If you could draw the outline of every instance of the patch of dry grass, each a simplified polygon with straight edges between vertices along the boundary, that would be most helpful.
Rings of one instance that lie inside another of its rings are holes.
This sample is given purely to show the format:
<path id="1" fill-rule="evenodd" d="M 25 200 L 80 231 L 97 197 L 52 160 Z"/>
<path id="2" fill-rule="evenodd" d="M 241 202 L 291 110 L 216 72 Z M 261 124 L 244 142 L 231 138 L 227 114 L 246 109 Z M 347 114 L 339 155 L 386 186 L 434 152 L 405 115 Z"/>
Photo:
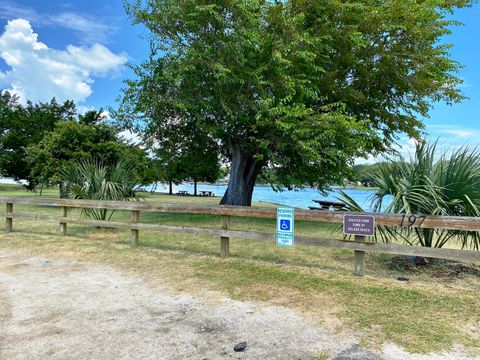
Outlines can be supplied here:
<path id="1" fill-rule="evenodd" d="M 426 352 L 448 350 L 456 343 L 461 344 L 474 353 L 480 353 L 477 331 L 480 325 L 480 278 L 470 275 L 455 277 L 436 276 L 439 269 L 431 268 L 408 273 L 390 266 L 390 256 L 367 254 L 366 266 L 367 276 L 360 278 L 351 275 L 353 255 L 351 251 L 298 245 L 293 248 L 276 247 L 273 243 L 234 239 L 230 241 L 230 259 L 219 258 L 219 238 L 140 231 L 140 246 L 131 249 L 129 243 L 130 231 L 95 228 L 69 224 L 67 237 L 58 237 L 58 224 L 46 224 L 14 220 L 13 234 L 0 234 L 0 248 L 47 256 L 82 260 L 87 262 L 107 264 L 142 276 L 149 281 L 167 284 L 177 289 L 204 295 L 219 293 L 237 299 L 255 300 L 289 307 L 305 313 L 313 321 L 320 322 L 334 332 L 347 334 L 353 331 L 359 335 L 365 345 L 376 347 L 387 341 L 392 342 L 414 352 Z M 220 220 L 217 216 L 148 213 L 142 214 L 141 221 L 174 225 L 219 228 Z M 236 218 L 232 222 L 232 229 L 272 231 L 274 224 L 273 220 Z M 332 225 L 306 222 L 297 222 L 296 233 L 314 236 L 332 236 Z M 155 196 L 145 199 L 169 202 L 186 199 L 203 203 L 219 199 L 184 197 Z M 33 211 L 46 214 L 59 214 L 57 208 L 18 206 L 15 211 Z M 407 275 L 412 281 L 405 283 L 397 281 L 397 277 Z M 118 212 L 114 217 L 119 220 L 128 218 L 129 214 Z"/>
<path id="2" fill-rule="evenodd" d="M 376 347 L 386 341 L 393 342 L 411 351 L 422 352 L 446 350 L 456 343 L 461 343 L 472 351 L 479 351 L 477 338 L 472 330 L 480 324 L 478 288 L 480 280 L 472 278 L 451 280 L 446 288 L 444 280 L 431 277 L 429 273 L 409 274 L 413 282 L 403 284 L 395 280 L 401 273 L 386 266 L 386 257 L 367 256 L 367 277 L 358 278 L 351 275 L 352 252 L 304 246 L 297 246 L 293 249 L 278 248 L 274 244 L 247 240 L 231 240 L 231 257 L 225 260 L 218 257 L 219 239 L 208 237 L 191 237 L 187 235 L 141 232 L 141 246 L 134 248 L 129 247 L 129 231 L 88 228 L 84 226 L 69 226 L 69 236 L 63 237 L 56 235 L 58 229 L 55 223 L 47 226 L 37 222 L 16 222 L 15 234 L 0 234 L 0 247 L 44 256 L 77 259 L 89 262 L 108 264 L 142 276 L 153 282 L 166 283 L 177 289 L 201 294 L 206 290 L 226 294 L 235 299 L 255 300 L 293 308 L 307 314 L 312 321 L 320 322 L 334 332 L 347 333 L 352 329 L 361 336 L 365 345 Z"/>

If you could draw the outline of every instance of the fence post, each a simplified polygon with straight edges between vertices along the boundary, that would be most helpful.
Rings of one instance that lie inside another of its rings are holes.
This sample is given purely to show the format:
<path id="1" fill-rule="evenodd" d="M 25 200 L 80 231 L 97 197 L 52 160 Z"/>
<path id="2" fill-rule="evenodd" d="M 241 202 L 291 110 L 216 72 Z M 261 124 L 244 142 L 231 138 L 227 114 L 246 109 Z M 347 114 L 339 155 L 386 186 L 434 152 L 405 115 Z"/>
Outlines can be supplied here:
<path id="1" fill-rule="evenodd" d="M 354 268 L 353 275 L 358 276 L 364 276 L 365 262 L 365 251 L 361 251 L 355 250 L 354 253 Z M 355 237 L 355 241 L 362 242 L 366 241 L 365 240 L 365 236 L 356 235 Z"/>
<path id="2" fill-rule="evenodd" d="M 132 228 L 131 231 L 131 245 L 133 246 L 137 246 L 139 243 L 139 230 L 137 229 Z M 136 210 L 132 210 L 131 217 L 131 224 L 135 224 L 139 222 L 140 212 L 141 211 Z"/>
<path id="3" fill-rule="evenodd" d="M 13 218 L 11 217 L 13 214 L 13 203 L 6 203 L 6 232 L 8 233 L 13 231 Z"/>
<path id="4" fill-rule="evenodd" d="M 221 236 L 220 239 L 220 257 L 228 257 L 229 255 L 229 237 L 225 237 Z M 230 224 L 230 217 L 225 215 L 223 216 L 222 217 L 222 223 L 221 230 L 229 230 Z"/>
<path id="5" fill-rule="evenodd" d="M 61 210 L 60 217 L 61 215 L 60 224 L 60 232 L 61 236 L 65 236 L 67 233 L 67 223 L 63 222 L 62 219 L 62 218 L 66 218 L 68 214 L 68 207 L 64 206 L 61 206 L 60 209 Z"/>

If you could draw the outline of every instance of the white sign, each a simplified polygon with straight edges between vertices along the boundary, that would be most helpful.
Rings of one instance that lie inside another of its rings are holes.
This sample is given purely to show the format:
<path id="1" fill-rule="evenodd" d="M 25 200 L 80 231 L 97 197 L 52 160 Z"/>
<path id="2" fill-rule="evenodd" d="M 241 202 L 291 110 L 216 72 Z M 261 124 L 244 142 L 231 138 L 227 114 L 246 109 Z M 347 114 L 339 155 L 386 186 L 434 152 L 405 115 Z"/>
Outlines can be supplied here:
<path id="1" fill-rule="evenodd" d="M 277 245 L 282 246 L 294 246 L 294 208 L 277 208 L 277 218 L 276 237 Z"/>

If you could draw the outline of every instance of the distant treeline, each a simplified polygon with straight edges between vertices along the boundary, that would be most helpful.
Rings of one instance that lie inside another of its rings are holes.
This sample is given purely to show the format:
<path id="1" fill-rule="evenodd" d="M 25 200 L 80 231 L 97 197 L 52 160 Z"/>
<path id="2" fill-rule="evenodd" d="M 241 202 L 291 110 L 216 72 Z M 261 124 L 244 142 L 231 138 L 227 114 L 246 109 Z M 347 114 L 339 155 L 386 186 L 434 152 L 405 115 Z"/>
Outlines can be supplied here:
<path id="1" fill-rule="evenodd" d="M 375 183 L 374 174 L 378 173 L 378 169 L 381 163 L 376 163 L 372 164 L 359 164 L 351 166 L 351 173 L 348 179 L 353 182 L 359 182 L 363 184 L 367 184 L 374 185 Z"/>

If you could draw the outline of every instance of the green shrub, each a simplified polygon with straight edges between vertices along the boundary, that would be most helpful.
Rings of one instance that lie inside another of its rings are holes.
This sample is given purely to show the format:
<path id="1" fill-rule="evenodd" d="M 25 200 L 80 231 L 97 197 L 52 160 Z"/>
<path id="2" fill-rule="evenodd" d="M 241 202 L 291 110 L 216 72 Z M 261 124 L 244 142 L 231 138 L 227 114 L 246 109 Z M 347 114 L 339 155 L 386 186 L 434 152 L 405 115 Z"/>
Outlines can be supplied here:
<path id="1" fill-rule="evenodd" d="M 125 201 L 137 200 L 137 195 L 135 190 L 138 178 L 137 173 L 137 168 L 134 162 L 130 160 L 121 160 L 112 165 L 106 165 L 100 161 L 92 160 L 83 160 L 75 163 L 75 165 L 67 171 L 63 172 L 62 177 L 66 187 L 68 198 L 77 199 L 102 200 Z M 100 220 L 109 220 L 113 214 L 115 210 L 99 209 L 83 209 L 83 213 L 88 217 Z"/>
<path id="2" fill-rule="evenodd" d="M 419 142 L 416 147 L 415 155 L 408 160 L 400 156 L 387 162 L 381 163 L 372 175 L 378 188 L 372 199 L 373 211 L 400 214 L 455 216 L 480 216 L 480 154 L 477 149 L 465 146 L 453 151 L 444 150 L 440 151 L 437 146 L 437 142 L 430 144 L 426 142 Z M 413 228 L 405 227 L 379 227 L 378 235 L 383 241 L 387 242 L 393 238 L 399 238 L 410 244 L 414 244 L 429 247 L 442 247 L 451 240 L 459 240 L 463 248 L 470 248 L 478 250 L 480 246 L 480 237 L 478 231 L 456 231 L 441 229 Z M 342 199 L 351 211 L 364 211 L 361 207 L 343 192 Z"/>

